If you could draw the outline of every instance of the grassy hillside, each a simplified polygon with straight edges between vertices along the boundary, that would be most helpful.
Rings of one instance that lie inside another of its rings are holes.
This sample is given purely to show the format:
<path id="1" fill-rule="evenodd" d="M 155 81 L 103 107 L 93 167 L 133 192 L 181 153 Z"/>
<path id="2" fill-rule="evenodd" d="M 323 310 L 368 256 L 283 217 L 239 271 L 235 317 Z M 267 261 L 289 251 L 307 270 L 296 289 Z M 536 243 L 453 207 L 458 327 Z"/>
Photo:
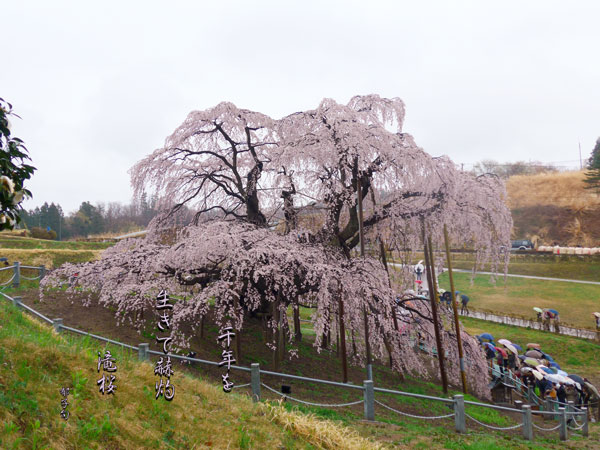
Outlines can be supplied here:
<path id="1" fill-rule="evenodd" d="M 0 409 L 0 449 L 73 449 L 78 448 L 119 449 L 260 448 L 379 448 L 377 444 L 360 437 L 353 431 L 332 423 L 287 410 L 279 405 L 255 404 L 248 397 L 235 393 L 227 395 L 217 386 L 191 377 L 176 368 L 172 378 L 176 391 L 173 401 L 155 400 L 153 365 L 140 363 L 126 351 L 110 347 L 117 364 L 115 396 L 103 396 L 98 392 L 97 353 L 105 348 L 100 343 L 66 335 L 58 335 L 50 328 L 26 316 L 2 300 L 0 304 Z M 71 393 L 68 397 L 70 416 L 66 422 L 60 416 L 61 387 L 71 387 Z"/>
<path id="2" fill-rule="evenodd" d="M 600 245 L 600 196 L 589 190 L 585 190 L 583 182 L 584 172 L 575 172 L 547 173 L 541 174 L 512 176 L 507 182 L 508 202 L 512 212 L 514 223 L 514 236 L 519 238 L 524 237 L 539 237 L 540 243 L 551 244 L 556 242 L 562 245 L 574 245 L 591 246 Z"/>
<path id="3" fill-rule="evenodd" d="M 48 268 L 58 267 L 66 262 L 79 263 L 88 261 L 98 259 L 103 250 L 115 244 L 114 243 L 92 242 L 57 241 L 37 239 L 26 237 L 15 236 L 7 233 L 0 233 L 0 257 L 6 257 L 10 263 L 18 261 L 25 265 L 31 265 L 35 266 L 44 265 Z"/>
<path id="4" fill-rule="evenodd" d="M 569 324 L 579 328 L 595 328 L 595 323 L 591 315 L 594 311 L 600 311 L 600 286 L 572 283 L 507 277 L 506 285 L 501 277 L 494 285 L 488 275 L 477 275 L 471 285 L 471 274 L 465 273 L 454 273 L 455 285 L 456 289 L 468 295 L 470 299 L 469 308 L 532 319 L 536 317 L 532 307 L 551 308 L 559 310 L 562 324 Z M 449 282 L 447 273 L 440 275 L 440 287 L 449 290 Z"/>

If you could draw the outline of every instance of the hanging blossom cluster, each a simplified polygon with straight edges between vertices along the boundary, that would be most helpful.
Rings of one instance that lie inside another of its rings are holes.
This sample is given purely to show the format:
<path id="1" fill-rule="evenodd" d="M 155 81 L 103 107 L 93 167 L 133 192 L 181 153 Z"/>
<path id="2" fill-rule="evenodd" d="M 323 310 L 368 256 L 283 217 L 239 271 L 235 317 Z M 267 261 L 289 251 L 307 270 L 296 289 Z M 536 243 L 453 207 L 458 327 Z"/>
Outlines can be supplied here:
<path id="1" fill-rule="evenodd" d="M 353 97 L 345 106 L 326 98 L 313 110 L 298 112 L 278 120 L 225 102 L 204 111 L 193 111 L 160 148 L 136 164 L 130 171 L 135 194 L 155 193 L 164 209 L 173 213 L 184 206 L 196 211 L 195 222 L 179 231 L 171 243 L 162 239 L 158 224 L 144 240 L 120 243 L 105 253 L 100 261 L 77 266 L 66 266 L 54 272 L 43 284 L 53 286 L 70 279 L 70 290 L 82 288 L 100 293 L 100 302 L 117 307 L 117 315 L 140 327 L 150 298 L 159 287 L 181 295 L 173 314 L 174 330 L 183 330 L 185 322 L 193 328 L 214 300 L 214 315 L 220 323 L 228 321 L 240 331 L 245 321 L 260 313 L 272 329 L 282 329 L 291 337 L 286 318 L 287 306 L 312 306 L 317 347 L 325 337 L 338 334 L 340 305 L 344 305 L 343 323 L 352 336 L 353 356 L 360 361 L 365 353 L 363 310 L 367 311 L 369 339 L 375 357 L 390 353 L 398 371 L 415 373 L 425 369 L 414 342 L 431 337 L 432 313 L 419 301 L 400 318 L 393 315 L 396 293 L 402 294 L 412 286 L 411 273 L 401 270 L 393 275 L 391 284 L 384 266 L 376 259 L 350 257 L 359 242 L 358 197 L 363 201 L 365 239 L 372 244 L 379 242 L 400 254 L 407 263 L 416 251 L 422 251 L 424 234 L 432 238 L 434 248 L 441 248 L 445 224 L 454 245 L 470 247 L 477 253 L 477 266 L 490 261 L 494 269 L 506 269 L 508 254 L 500 251 L 509 244 L 512 222 L 502 181 L 490 175 L 476 176 L 459 170 L 449 158 L 428 156 L 402 128 L 406 108 L 400 99 L 370 95 Z M 472 347 L 473 373 L 485 373 L 485 359 Z M 444 345 L 450 353 L 457 332 L 446 326 Z M 465 337 L 467 349 L 476 344 Z"/>

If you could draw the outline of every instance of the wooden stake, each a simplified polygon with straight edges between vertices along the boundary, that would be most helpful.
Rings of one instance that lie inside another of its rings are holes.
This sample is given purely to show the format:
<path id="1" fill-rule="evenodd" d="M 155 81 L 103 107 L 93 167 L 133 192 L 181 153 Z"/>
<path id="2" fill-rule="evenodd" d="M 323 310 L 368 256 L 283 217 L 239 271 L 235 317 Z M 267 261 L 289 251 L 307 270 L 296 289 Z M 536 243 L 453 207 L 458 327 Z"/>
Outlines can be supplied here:
<path id="1" fill-rule="evenodd" d="M 435 334 L 436 345 L 443 391 L 446 395 L 448 392 L 448 388 L 443 351 L 439 326 L 437 307 L 437 293 L 434 281 L 435 276 L 430 256 L 431 239 L 425 240 L 425 233 L 424 220 L 423 222 L 423 235 L 425 259 L 429 291 L 429 294 L 432 311 L 432 315 Z"/>
<path id="2" fill-rule="evenodd" d="M 457 344 L 459 356 L 459 363 L 463 392 L 463 393 L 467 394 L 467 386 L 466 375 L 464 367 L 464 359 L 462 341 L 460 333 L 460 327 L 457 307 L 455 295 L 455 289 L 453 277 L 452 264 L 451 259 L 449 239 L 446 224 L 443 228 L 444 232 L 445 245 L 449 275 L 451 294 L 451 298 L 453 310 L 454 321 L 457 338 Z"/>
<path id="3" fill-rule="evenodd" d="M 340 293 L 338 302 L 339 314 L 338 313 L 339 321 L 339 334 L 341 346 L 342 372 L 343 383 L 348 383 L 348 368 L 347 359 L 346 342 L 344 318 L 344 307 L 343 300 L 341 294 L 341 288 L 338 293 Z"/>
<path id="4" fill-rule="evenodd" d="M 358 209 L 359 231 L 361 257 L 364 258 L 365 252 L 363 222 L 362 192 L 360 176 L 357 177 L 357 197 Z M 370 367 L 372 363 L 370 343 L 369 333 L 369 329 L 366 305 L 363 305 L 363 314 L 365 333 L 365 342 L 367 362 L 367 379 L 370 379 Z"/>

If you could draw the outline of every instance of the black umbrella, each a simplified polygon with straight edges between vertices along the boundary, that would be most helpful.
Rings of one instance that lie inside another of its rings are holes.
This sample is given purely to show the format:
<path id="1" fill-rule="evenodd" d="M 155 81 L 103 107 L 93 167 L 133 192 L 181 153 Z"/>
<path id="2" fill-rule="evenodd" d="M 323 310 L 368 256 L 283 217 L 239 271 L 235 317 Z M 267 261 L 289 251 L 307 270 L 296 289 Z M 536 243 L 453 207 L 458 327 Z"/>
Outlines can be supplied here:
<path id="1" fill-rule="evenodd" d="M 582 387 L 584 383 L 584 379 L 581 376 L 574 374 L 569 374 L 567 377 L 578 383 L 579 383 Z"/>
<path id="2" fill-rule="evenodd" d="M 528 350 L 525 354 L 525 356 L 537 359 L 541 359 L 543 356 L 542 352 L 541 352 L 537 350 Z"/>

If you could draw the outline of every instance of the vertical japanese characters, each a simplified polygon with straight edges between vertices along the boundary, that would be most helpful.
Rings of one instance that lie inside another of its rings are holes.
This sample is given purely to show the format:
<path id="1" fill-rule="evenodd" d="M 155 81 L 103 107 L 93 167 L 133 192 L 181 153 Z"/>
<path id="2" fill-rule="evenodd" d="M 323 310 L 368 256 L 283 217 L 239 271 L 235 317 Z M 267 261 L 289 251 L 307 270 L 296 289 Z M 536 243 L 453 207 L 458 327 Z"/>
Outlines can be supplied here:
<path id="1" fill-rule="evenodd" d="M 116 381 L 116 377 L 113 373 L 117 371 L 117 368 L 115 364 L 115 360 L 111 355 L 110 351 L 106 350 L 103 358 L 101 352 L 98 352 L 98 362 L 97 369 L 98 373 L 102 367 L 103 373 L 102 378 L 97 381 L 97 383 L 99 386 L 99 392 L 103 394 L 114 394 L 114 390 L 116 389 L 116 385 L 112 384 Z"/>
<path id="2" fill-rule="evenodd" d="M 234 384 L 229 378 L 230 368 L 231 364 L 237 362 L 233 357 L 233 353 L 230 349 L 231 340 L 235 337 L 235 334 L 232 327 L 225 327 L 222 331 L 218 337 L 218 341 L 224 343 L 226 347 L 222 352 L 222 360 L 219 364 L 219 367 L 226 365 L 227 367 L 227 373 L 222 375 L 223 390 L 227 393 L 231 392 Z"/>
<path id="3" fill-rule="evenodd" d="M 63 398 L 61 400 L 61 407 L 62 409 L 60 414 L 61 416 L 64 420 L 68 420 L 70 414 L 68 410 L 67 411 L 67 407 L 69 404 L 67 398 L 70 392 L 70 389 L 64 387 L 60 389 L 60 393 Z"/>
<path id="4" fill-rule="evenodd" d="M 168 355 L 169 351 L 168 346 L 172 337 L 157 337 L 157 342 L 163 345 L 164 358 L 161 356 L 155 365 L 154 374 L 160 377 L 160 382 L 155 383 L 156 399 L 163 395 L 165 400 L 170 401 L 174 398 L 175 388 L 170 382 L 170 378 L 173 373 L 171 358 Z M 166 312 L 173 309 L 173 305 L 169 303 L 169 296 L 163 289 L 158 295 L 156 299 L 156 309 L 159 314 L 159 321 L 157 324 L 158 329 L 162 332 L 170 328 L 170 315 Z M 166 384 L 163 380 L 163 376 L 166 380 Z"/>

